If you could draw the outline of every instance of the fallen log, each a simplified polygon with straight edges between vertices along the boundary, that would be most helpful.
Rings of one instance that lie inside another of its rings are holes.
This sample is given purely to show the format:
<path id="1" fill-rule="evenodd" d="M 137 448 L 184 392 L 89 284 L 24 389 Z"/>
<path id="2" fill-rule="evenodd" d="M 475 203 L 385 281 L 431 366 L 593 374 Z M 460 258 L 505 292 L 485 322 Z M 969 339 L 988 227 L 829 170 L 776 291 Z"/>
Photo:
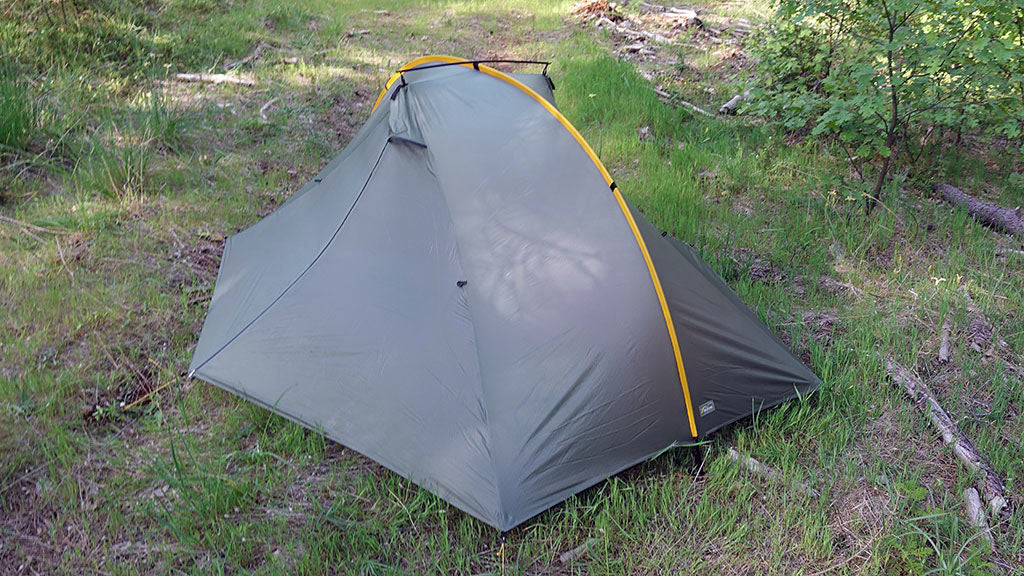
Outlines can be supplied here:
<path id="1" fill-rule="evenodd" d="M 951 447 L 958 459 L 970 470 L 980 475 L 979 487 L 993 515 L 997 515 L 1009 505 L 1005 495 L 1005 485 L 969 440 L 962 433 L 942 407 L 925 383 L 915 374 L 890 358 L 886 358 L 886 369 L 893 381 L 901 386 L 916 406 L 927 415 L 932 424 L 938 429 L 945 444 Z"/>
<path id="2" fill-rule="evenodd" d="M 987 521 L 985 511 L 976 488 L 970 487 L 964 490 L 964 495 L 967 514 L 968 518 L 972 525 L 978 528 L 982 537 L 992 546 L 994 552 L 994 541 Z"/>
<path id="3" fill-rule="evenodd" d="M 248 86 L 253 86 L 255 83 L 253 79 L 223 74 L 197 73 L 180 73 L 175 75 L 177 79 L 188 82 L 201 82 L 217 84 L 226 83 Z"/>
<path id="4" fill-rule="evenodd" d="M 941 194 L 946 201 L 952 204 L 966 208 L 968 214 L 983 224 L 997 230 L 1017 235 L 1024 238 L 1024 220 L 1021 215 L 1021 210 L 1019 206 L 1014 209 L 1005 208 L 976 199 L 957 188 L 943 183 L 935 183 L 932 188 Z"/>
<path id="5" fill-rule="evenodd" d="M 762 463 L 752 457 L 741 455 L 734 447 L 729 447 L 727 455 L 730 459 L 737 462 L 743 467 L 749 471 L 765 477 L 773 481 L 779 480 L 780 476 L 779 472 L 773 468 Z M 820 492 L 804 483 L 799 483 L 799 487 L 809 494 L 816 496 L 820 496 Z"/>

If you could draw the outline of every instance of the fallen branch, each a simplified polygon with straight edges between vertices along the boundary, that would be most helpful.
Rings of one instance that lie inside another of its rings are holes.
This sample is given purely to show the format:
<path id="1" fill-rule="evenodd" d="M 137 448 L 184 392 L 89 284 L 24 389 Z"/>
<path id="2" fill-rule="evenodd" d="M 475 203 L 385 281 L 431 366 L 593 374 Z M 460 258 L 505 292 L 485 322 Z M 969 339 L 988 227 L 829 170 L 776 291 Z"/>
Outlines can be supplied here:
<path id="1" fill-rule="evenodd" d="M 765 477 L 773 481 L 779 480 L 781 476 L 779 472 L 773 468 L 760 462 L 752 457 L 742 455 L 736 451 L 734 447 L 729 447 L 727 455 L 730 459 L 737 462 L 743 467 L 749 471 Z M 820 496 L 820 492 L 804 483 L 800 482 L 799 485 L 805 492 L 815 496 Z"/>
<path id="2" fill-rule="evenodd" d="M 972 487 L 964 489 L 964 495 L 968 518 L 972 525 L 980 529 L 981 536 L 992 546 L 994 552 L 994 541 L 987 521 L 985 511 L 977 490 Z"/>
<path id="3" fill-rule="evenodd" d="M 928 417 L 941 434 L 944 444 L 951 446 L 955 455 L 968 469 L 980 475 L 979 487 L 993 514 L 997 514 L 1009 506 L 1005 494 L 1005 486 L 1002 481 L 969 440 L 961 433 L 956 425 L 938 402 L 928 387 L 919 377 L 890 358 L 886 358 L 886 369 L 892 379 L 902 386 L 908 396 Z"/>
<path id="4" fill-rule="evenodd" d="M 736 95 L 721 106 L 718 110 L 719 114 L 736 115 L 739 104 L 749 96 L 749 89 L 745 89 L 742 93 Z"/>
<path id="5" fill-rule="evenodd" d="M 265 113 L 268 107 L 278 100 L 278 97 L 274 97 L 261 106 L 259 113 L 262 121 L 265 123 L 269 120 L 268 119 Z"/>
<path id="6" fill-rule="evenodd" d="M 965 207 L 970 215 L 983 224 L 993 228 L 997 230 L 1017 235 L 1024 238 L 1024 220 L 1021 216 L 1021 208 L 1009 209 L 985 202 L 974 198 L 955 187 L 942 183 L 935 183 L 932 188 L 941 194 L 946 201 L 957 206 Z"/>
<path id="7" fill-rule="evenodd" d="M 175 75 L 177 79 L 188 82 L 201 82 L 217 84 L 226 83 L 248 86 L 252 86 L 256 83 L 253 79 L 234 76 L 223 74 L 195 73 L 180 73 Z"/>
<path id="8" fill-rule="evenodd" d="M 1006 256 L 1013 255 L 1024 256 L 1024 250 L 1014 249 L 999 249 L 995 251 L 997 256 Z"/>
<path id="9" fill-rule="evenodd" d="M 237 61 L 226 64 L 224 69 L 231 70 L 258 59 L 261 55 L 264 49 L 269 46 L 265 43 L 260 43 L 251 54 Z"/>
<path id="10" fill-rule="evenodd" d="M 559 558 L 560 563 L 566 564 L 574 560 L 588 552 L 590 547 L 598 542 L 598 539 L 593 538 L 587 540 L 585 543 L 561 554 Z"/>
<path id="11" fill-rule="evenodd" d="M 670 94 L 657 88 L 652 88 L 656 94 L 670 102 L 679 104 L 708 117 L 715 117 L 715 115 L 693 104 L 681 99 L 675 98 Z"/>
<path id="12" fill-rule="evenodd" d="M 947 318 L 942 325 L 941 334 L 941 340 L 938 355 L 939 362 L 945 363 L 949 361 L 950 343 L 950 333 L 951 329 L 950 322 Z"/>

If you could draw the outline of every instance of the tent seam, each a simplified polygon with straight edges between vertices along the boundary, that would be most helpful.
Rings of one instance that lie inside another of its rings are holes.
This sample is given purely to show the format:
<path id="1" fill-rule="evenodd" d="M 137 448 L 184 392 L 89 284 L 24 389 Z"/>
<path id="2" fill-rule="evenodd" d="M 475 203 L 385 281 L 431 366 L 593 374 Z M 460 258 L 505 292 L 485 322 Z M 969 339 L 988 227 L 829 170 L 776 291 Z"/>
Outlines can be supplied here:
<path id="1" fill-rule="evenodd" d="M 466 307 L 469 318 L 469 323 L 472 330 L 476 363 L 479 375 L 479 382 L 480 396 L 484 405 L 488 452 L 494 480 L 495 494 L 497 500 L 496 510 L 499 515 L 502 509 L 501 504 L 501 491 L 499 487 L 499 477 L 493 451 L 493 431 L 491 425 L 490 408 L 484 388 L 483 383 L 484 378 L 480 353 L 479 341 L 468 296 L 466 300 Z M 428 170 L 434 177 L 441 200 L 444 204 L 450 222 L 455 223 L 441 181 L 428 165 Z M 462 264 L 461 253 L 458 237 L 453 228 L 452 233 L 453 241 L 455 245 L 456 259 L 460 267 L 467 276 L 468 281 L 468 273 Z M 431 148 L 426 147 L 426 154 L 431 154 Z M 498 518 L 495 518 L 495 525 L 499 524 Z"/>
<path id="2" fill-rule="evenodd" d="M 331 246 L 361 198 L 374 174 L 390 142 L 386 140 L 380 153 L 369 173 L 361 189 L 333 234 L 314 259 L 310 263 L 278 296 L 231 338 L 200 364 L 190 371 L 189 376 L 193 375 L 216 357 L 234 342 L 287 294 L 312 268 L 320 259 L 327 250 Z"/>

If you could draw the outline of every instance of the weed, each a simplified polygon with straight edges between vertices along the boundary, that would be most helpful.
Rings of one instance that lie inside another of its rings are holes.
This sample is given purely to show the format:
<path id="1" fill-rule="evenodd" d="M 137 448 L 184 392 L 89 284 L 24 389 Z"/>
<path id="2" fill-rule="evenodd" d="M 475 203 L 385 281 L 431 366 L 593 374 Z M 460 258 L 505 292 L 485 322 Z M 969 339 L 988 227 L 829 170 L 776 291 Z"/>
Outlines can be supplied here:
<path id="1" fill-rule="evenodd" d="M 19 150 L 23 149 L 30 140 L 36 127 L 37 109 L 30 90 L 20 77 L 14 60 L 7 55 L 0 55 L 0 152 L 5 148 Z"/>
<path id="2" fill-rule="evenodd" d="M 76 166 L 71 176 L 79 187 L 79 191 L 88 194 L 97 193 L 109 199 L 122 200 L 138 196 L 146 192 L 149 182 L 149 169 L 154 154 L 150 146 L 152 139 L 150 130 L 145 126 L 138 130 L 124 130 L 112 124 L 107 131 L 97 131 L 91 140 L 88 153 Z"/>

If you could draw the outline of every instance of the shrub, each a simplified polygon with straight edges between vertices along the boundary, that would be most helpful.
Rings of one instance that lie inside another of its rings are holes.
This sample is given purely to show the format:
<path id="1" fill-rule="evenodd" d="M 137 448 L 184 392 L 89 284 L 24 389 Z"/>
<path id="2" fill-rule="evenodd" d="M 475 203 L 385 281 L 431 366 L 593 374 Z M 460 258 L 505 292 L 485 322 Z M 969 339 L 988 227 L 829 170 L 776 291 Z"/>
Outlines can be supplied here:
<path id="1" fill-rule="evenodd" d="M 1019 141 L 1024 134 L 1022 103 L 1024 96 L 1024 6 L 1019 2 L 948 0 L 779 0 L 777 22 L 752 49 L 760 60 L 758 86 L 752 92 L 754 111 L 775 117 L 786 129 L 808 128 L 813 135 L 830 135 L 845 146 L 852 160 L 876 165 L 874 187 L 865 200 L 868 212 L 881 195 L 886 178 L 899 154 L 924 130 L 944 129 L 984 131 Z"/>

